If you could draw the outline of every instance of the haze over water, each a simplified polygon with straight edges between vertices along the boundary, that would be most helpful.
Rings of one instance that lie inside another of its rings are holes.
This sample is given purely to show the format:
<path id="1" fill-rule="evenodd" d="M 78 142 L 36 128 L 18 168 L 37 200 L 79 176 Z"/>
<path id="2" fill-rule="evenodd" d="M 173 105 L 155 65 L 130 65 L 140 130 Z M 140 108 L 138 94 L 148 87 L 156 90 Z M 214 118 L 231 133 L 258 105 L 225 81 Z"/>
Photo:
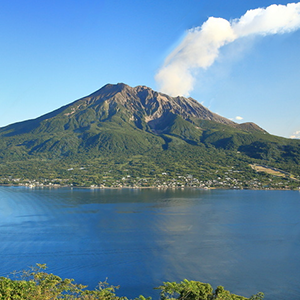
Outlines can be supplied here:
<path id="1" fill-rule="evenodd" d="M 265 299 L 295 299 L 300 297 L 300 226 L 299 222 L 300 202 L 300 192 L 290 191 L 178 190 L 129 190 L 49 189 L 29 189 L 21 187 L 0 187 L 0 276 L 5 276 L 14 270 L 20 270 L 37 263 L 47 263 L 48 271 L 63 277 L 74 278 L 77 283 L 88 284 L 91 290 L 99 283 L 107 278 L 110 284 L 121 286 L 118 294 L 133 298 L 140 295 L 158 297 L 158 292 L 152 289 L 165 281 L 180 281 L 186 278 L 211 283 L 214 289 L 220 284 L 233 293 L 249 296 L 260 291 L 265 292 Z"/>

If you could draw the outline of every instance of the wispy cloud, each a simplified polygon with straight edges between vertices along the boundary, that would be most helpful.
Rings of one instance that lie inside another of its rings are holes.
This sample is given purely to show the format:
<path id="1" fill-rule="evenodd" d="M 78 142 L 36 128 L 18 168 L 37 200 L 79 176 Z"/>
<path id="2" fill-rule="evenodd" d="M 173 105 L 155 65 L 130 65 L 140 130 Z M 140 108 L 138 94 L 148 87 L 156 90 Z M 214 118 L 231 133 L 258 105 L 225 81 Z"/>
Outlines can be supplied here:
<path id="1" fill-rule="evenodd" d="M 243 120 L 243 117 L 237 116 L 234 118 L 239 121 Z"/>
<path id="2" fill-rule="evenodd" d="M 222 18 L 211 17 L 199 27 L 188 30 L 185 37 L 179 46 L 166 58 L 164 63 L 156 75 L 155 78 L 161 91 L 174 96 L 181 95 L 188 96 L 193 89 L 196 80 L 197 70 L 209 68 L 219 56 L 219 51 L 221 47 L 243 37 L 258 35 L 262 36 L 276 34 L 281 34 L 294 31 L 300 28 L 300 2 L 298 3 L 292 3 L 285 5 L 272 5 L 266 8 L 260 8 L 249 10 L 240 18 L 229 21 Z"/>

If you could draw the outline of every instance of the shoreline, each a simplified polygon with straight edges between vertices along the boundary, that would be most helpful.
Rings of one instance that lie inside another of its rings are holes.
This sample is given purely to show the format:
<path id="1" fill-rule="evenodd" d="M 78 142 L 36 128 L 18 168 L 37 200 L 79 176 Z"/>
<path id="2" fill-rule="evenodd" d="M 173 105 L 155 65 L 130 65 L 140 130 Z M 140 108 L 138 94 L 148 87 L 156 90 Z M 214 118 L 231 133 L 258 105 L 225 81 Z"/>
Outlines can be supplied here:
<path id="1" fill-rule="evenodd" d="M 8 184 L 0 183 L 0 187 L 22 187 L 32 189 L 37 188 L 62 189 L 60 188 L 73 189 L 78 189 L 101 190 L 120 190 L 124 189 L 141 190 L 149 189 L 164 190 L 172 189 L 173 190 L 193 189 L 206 190 L 250 190 L 281 191 L 300 191 L 300 186 L 298 189 L 286 188 L 248 188 L 250 187 L 239 188 L 211 187 L 195 187 L 191 186 L 177 187 L 160 187 L 152 186 L 146 187 L 138 186 L 132 187 L 128 186 L 120 187 L 108 187 L 104 186 L 102 187 L 96 186 L 92 187 L 80 186 L 58 185 L 40 185 L 12 184 Z"/>

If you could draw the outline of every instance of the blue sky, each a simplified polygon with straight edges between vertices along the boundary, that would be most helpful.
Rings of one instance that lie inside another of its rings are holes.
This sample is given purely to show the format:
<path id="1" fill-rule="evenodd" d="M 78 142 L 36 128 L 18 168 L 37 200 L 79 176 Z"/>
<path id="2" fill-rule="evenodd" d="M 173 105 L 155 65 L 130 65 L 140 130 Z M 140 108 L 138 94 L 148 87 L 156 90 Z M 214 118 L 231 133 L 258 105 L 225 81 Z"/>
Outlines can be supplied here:
<path id="1" fill-rule="evenodd" d="M 292 1 L 247 1 L 193 0 L 135 1 L 67 0 L 12 0 L 8 1 L 0 0 L 0 78 L 1 82 L 0 97 L 0 127 L 15 122 L 37 117 L 91 93 L 108 83 L 123 82 L 131 86 L 146 85 L 156 90 L 160 88 L 155 78 L 168 56 L 184 39 L 189 29 L 200 26 L 211 17 L 222 18 L 228 21 L 239 18 L 249 10 L 276 4 L 286 5 Z M 300 135 L 300 29 L 285 33 L 242 38 L 221 47 L 218 57 L 209 68 L 197 70 L 194 85 L 189 95 L 214 112 L 238 122 L 254 122 L 272 134 L 287 137 Z"/>

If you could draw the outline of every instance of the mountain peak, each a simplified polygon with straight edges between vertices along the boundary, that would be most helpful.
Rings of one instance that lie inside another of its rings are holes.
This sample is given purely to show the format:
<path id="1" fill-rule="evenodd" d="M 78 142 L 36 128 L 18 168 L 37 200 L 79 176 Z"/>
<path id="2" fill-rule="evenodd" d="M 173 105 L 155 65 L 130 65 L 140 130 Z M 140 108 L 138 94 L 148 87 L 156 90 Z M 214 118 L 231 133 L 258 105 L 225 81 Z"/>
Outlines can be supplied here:
<path id="1" fill-rule="evenodd" d="M 183 96 L 172 97 L 166 94 L 155 91 L 148 87 L 143 85 L 140 85 L 135 87 L 131 87 L 123 83 L 116 84 L 108 84 L 97 91 L 84 98 L 79 100 L 85 100 L 89 103 L 98 103 L 107 101 L 113 105 L 112 103 L 120 105 L 124 107 L 134 115 L 139 115 L 143 114 L 147 123 L 151 121 L 153 125 L 168 114 L 171 113 L 176 115 L 180 115 L 183 119 L 188 120 L 194 118 L 213 121 L 224 124 L 234 126 L 236 123 L 226 118 L 220 116 L 210 111 L 194 99 L 182 97 Z"/>
<path id="2" fill-rule="evenodd" d="M 128 87 L 130 87 L 129 86 L 123 83 L 112 84 L 108 83 L 110 84 L 107 84 L 102 87 L 88 96 L 86 97 L 95 97 L 99 95 L 108 94 L 114 94 L 120 92 L 124 89 Z M 85 96 L 84 98 L 86 98 Z"/>
<path id="3" fill-rule="evenodd" d="M 41 122 L 54 119 L 60 116 L 70 119 L 61 122 L 66 122 L 65 128 L 71 127 L 77 130 L 76 128 L 90 128 L 91 122 L 97 123 L 106 121 L 117 115 L 128 122 L 133 122 L 139 129 L 146 129 L 153 132 L 157 132 L 157 128 L 161 128 L 167 119 L 171 116 L 177 116 L 192 124 L 198 123 L 202 120 L 212 121 L 247 131 L 264 131 L 259 127 L 252 123 L 241 125 L 214 113 L 192 98 L 186 98 L 182 96 L 172 97 L 166 94 L 155 91 L 148 87 L 143 85 L 132 87 L 123 83 L 107 84 L 98 90 L 87 96 L 73 102 L 54 111 L 33 120 L 29 120 L 14 127 L 14 134 L 18 134 L 18 132 L 28 132 L 39 126 Z M 88 115 L 88 120 L 82 117 Z"/>

